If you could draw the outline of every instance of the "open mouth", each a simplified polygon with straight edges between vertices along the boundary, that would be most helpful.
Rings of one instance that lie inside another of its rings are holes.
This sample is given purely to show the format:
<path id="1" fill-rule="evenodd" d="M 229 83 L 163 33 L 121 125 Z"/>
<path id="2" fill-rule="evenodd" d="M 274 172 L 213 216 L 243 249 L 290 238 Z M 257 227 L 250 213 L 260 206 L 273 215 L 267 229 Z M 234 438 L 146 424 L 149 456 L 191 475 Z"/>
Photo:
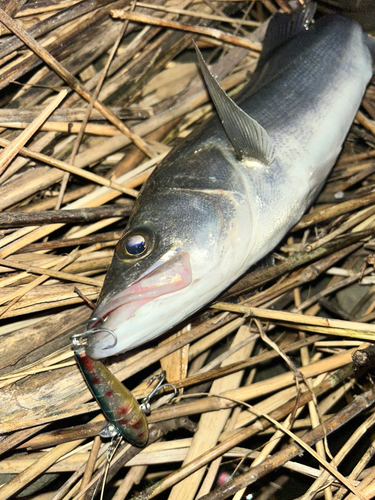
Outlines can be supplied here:
<path id="1" fill-rule="evenodd" d="M 157 267 L 111 299 L 107 304 L 100 305 L 95 312 L 95 316 L 101 317 L 105 322 L 105 327 L 114 330 L 121 323 L 136 315 L 141 307 L 154 299 L 163 295 L 178 291 L 188 286 L 192 281 L 192 273 L 189 255 L 187 251 L 182 251 L 164 263 Z"/>

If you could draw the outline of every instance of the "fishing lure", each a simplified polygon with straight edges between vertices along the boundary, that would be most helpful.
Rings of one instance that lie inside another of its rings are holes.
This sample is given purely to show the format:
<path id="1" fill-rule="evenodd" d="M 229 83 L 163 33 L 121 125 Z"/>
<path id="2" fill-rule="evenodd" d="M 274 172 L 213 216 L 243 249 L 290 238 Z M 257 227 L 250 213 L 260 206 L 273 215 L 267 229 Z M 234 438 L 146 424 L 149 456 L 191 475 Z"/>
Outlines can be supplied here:
<path id="1" fill-rule="evenodd" d="M 165 375 L 164 371 L 152 378 L 148 384 L 158 380 L 156 387 L 139 404 L 133 395 L 111 372 L 101 361 L 93 359 L 87 355 L 85 342 L 88 336 L 98 332 L 104 331 L 113 337 L 115 344 L 117 340 L 116 336 L 112 331 L 101 326 L 104 320 L 100 318 L 91 318 L 87 331 L 71 336 L 72 347 L 76 361 L 88 386 L 107 419 L 108 422 L 99 433 L 101 437 L 115 438 L 120 436 L 125 438 L 130 444 L 140 447 L 144 447 L 148 440 L 148 425 L 146 415 L 150 414 L 150 401 L 157 393 L 167 387 L 173 388 L 173 397 L 178 393 L 175 387 L 165 382 Z M 91 327 L 94 324 L 98 326 Z"/>

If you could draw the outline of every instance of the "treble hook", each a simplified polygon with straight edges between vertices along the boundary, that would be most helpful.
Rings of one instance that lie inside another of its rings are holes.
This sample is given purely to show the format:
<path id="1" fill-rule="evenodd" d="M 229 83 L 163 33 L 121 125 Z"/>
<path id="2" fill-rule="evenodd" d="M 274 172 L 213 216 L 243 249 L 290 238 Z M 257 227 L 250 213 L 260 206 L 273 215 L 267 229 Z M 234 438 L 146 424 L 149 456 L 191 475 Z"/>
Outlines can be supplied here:
<path id="1" fill-rule="evenodd" d="M 116 346 L 118 340 L 116 334 L 111 330 L 107 328 L 101 328 L 100 325 L 107 320 L 100 317 L 92 317 L 87 322 L 87 328 L 85 332 L 80 333 L 72 335 L 71 337 L 73 348 L 81 346 L 80 340 L 83 338 L 86 338 L 92 334 L 99 333 L 106 333 L 112 336 L 114 340 L 113 344 L 105 347 L 104 349 L 108 349 L 112 348 Z M 95 324 L 98 322 L 100 322 L 99 328 L 90 325 Z"/>
<path id="2" fill-rule="evenodd" d="M 175 386 L 171 384 L 166 382 L 166 373 L 163 369 L 160 374 L 154 376 L 149 380 L 147 384 L 148 386 L 155 381 L 158 380 L 158 382 L 154 389 L 142 400 L 140 406 L 146 415 L 149 415 L 151 412 L 151 400 L 155 397 L 158 392 L 163 391 L 168 387 L 172 389 L 173 393 L 169 399 L 168 403 L 172 401 L 177 395 L 178 391 Z"/>

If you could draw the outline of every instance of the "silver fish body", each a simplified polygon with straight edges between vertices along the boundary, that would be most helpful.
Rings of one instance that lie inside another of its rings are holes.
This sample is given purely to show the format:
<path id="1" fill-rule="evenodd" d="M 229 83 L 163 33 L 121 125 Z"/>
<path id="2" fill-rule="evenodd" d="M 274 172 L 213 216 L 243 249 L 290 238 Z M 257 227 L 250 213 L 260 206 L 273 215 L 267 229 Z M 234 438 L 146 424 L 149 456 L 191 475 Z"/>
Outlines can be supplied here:
<path id="1" fill-rule="evenodd" d="M 88 340 L 87 354 L 96 359 L 132 349 L 160 335 L 211 301 L 249 268 L 272 250 L 309 207 L 322 187 L 340 151 L 372 74 L 372 59 L 369 47 L 370 42 L 356 23 L 338 16 L 327 16 L 297 33 L 289 32 L 287 39 L 278 44 L 277 36 L 285 36 L 285 26 L 290 27 L 290 16 L 280 15 L 271 21 L 258 67 L 251 82 L 238 102 L 239 107 L 262 127 L 268 135 L 266 142 L 271 145 L 263 161 L 258 152 L 246 152 L 240 160 L 234 146 L 235 136 L 231 142 L 219 118 L 212 119 L 169 154 L 148 180 L 139 198 L 124 234 L 118 244 L 93 316 L 104 318 L 106 327 L 116 334 L 118 341 L 113 348 L 113 338 L 104 332 L 92 335 Z"/>

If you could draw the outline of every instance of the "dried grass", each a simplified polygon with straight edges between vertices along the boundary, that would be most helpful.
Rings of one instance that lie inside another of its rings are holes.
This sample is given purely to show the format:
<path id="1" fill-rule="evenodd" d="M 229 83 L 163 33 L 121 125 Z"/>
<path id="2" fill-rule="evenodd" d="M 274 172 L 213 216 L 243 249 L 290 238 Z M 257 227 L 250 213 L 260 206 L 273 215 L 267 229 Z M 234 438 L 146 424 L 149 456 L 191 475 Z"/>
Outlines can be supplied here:
<path id="1" fill-rule="evenodd" d="M 32 0 L 24 4 L 13 0 L 0 13 L 2 25 L 0 49 L 0 134 L 0 237 L 0 481 L 0 500 L 8 499 L 23 491 L 32 499 L 92 498 L 96 483 L 101 481 L 107 446 L 97 435 L 104 421 L 73 359 L 69 338 L 91 314 L 81 295 L 96 301 L 116 243 L 140 187 L 171 147 L 211 114 L 211 106 L 193 62 L 191 39 L 218 57 L 212 68 L 226 90 L 236 94 L 254 69 L 268 17 L 279 8 L 290 10 L 286 0 L 255 2 L 169 2 L 133 5 L 126 1 L 48 2 L 41 8 Z M 138 493 L 139 498 L 204 499 L 244 498 L 251 493 L 260 498 L 312 498 L 317 494 L 330 498 L 372 498 L 374 445 L 358 442 L 363 435 L 370 439 L 374 421 L 371 371 L 374 365 L 374 271 L 375 225 L 374 204 L 375 85 L 371 83 L 341 155 L 318 202 L 275 251 L 277 264 L 247 275 L 226 292 L 216 304 L 192 318 L 191 323 L 130 355 L 109 360 L 110 369 L 141 399 L 149 391 L 145 382 L 162 367 L 179 391 L 179 400 L 166 407 L 161 399 L 150 415 L 150 442 L 143 451 L 122 443 L 110 465 L 105 498 L 120 500 Z M 316 445 L 314 461 L 301 449 Z M 115 20 L 109 15 L 116 8 L 120 17 L 134 22 Z M 218 481 L 231 476 L 233 480 L 218 488 Z M 344 425 L 356 416 L 353 426 Z M 264 329 L 272 342 L 267 345 Z"/>

